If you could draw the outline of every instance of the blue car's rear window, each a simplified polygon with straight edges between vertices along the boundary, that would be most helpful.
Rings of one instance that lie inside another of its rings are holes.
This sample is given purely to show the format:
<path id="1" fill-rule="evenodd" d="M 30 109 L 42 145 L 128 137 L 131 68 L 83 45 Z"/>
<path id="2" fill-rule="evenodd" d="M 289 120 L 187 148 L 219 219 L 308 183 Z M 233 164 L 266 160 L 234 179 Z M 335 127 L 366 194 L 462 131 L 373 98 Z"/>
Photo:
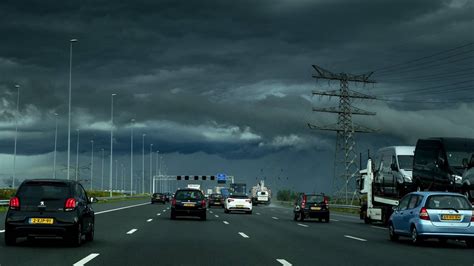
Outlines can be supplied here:
<path id="1" fill-rule="evenodd" d="M 446 209 L 467 210 L 471 210 L 472 208 L 471 204 L 470 204 L 466 198 L 462 196 L 450 195 L 432 195 L 434 196 L 429 196 L 426 202 L 425 207 L 428 209 Z"/>

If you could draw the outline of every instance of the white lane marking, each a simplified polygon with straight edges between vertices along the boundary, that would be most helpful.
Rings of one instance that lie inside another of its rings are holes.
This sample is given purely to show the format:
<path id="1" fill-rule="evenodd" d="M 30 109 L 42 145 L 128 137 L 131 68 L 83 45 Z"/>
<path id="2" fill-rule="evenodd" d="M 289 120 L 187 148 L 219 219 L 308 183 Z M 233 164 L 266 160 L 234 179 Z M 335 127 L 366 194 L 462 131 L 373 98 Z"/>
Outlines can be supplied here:
<path id="1" fill-rule="evenodd" d="M 214 213 L 212 211 L 208 211 L 212 214 Z"/>
<path id="2" fill-rule="evenodd" d="M 364 239 L 348 235 L 344 235 L 344 237 L 360 241 L 365 242 L 368 240 Z"/>
<path id="3" fill-rule="evenodd" d="M 280 219 L 277 217 L 272 217 L 272 219 L 276 220 Z"/>
<path id="4" fill-rule="evenodd" d="M 308 225 L 299 223 L 296 225 L 304 227 L 310 227 Z"/>
<path id="5" fill-rule="evenodd" d="M 225 221 L 222 222 L 227 225 L 229 224 L 229 222 Z"/>
<path id="6" fill-rule="evenodd" d="M 157 216 L 160 216 L 161 214 L 162 213 L 157 213 Z"/>
<path id="7" fill-rule="evenodd" d="M 118 208 L 107 210 L 96 212 L 95 211 L 95 215 L 97 215 L 110 212 L 126 209 L 136 207 L 145 205 L 149 205 L 151 203 L 141 203 L 143 204 L 139 204 L 128 206 Z"/>
<path id="8" fill-rule="evenodd" d="M 166 212 L 166 208 L 165 210 L 162 211 L 165 212 Z"/>
<path id="9" fill-rule="evenodd" d="M 167 211 L 168 210 L 171 208 L 167 207 Z"/>
<path id="10" fill-rule="evenodd" d="M 291 266 L 293 265 L 284 259 L 275 259 L 284 266 Z"/>
<path id="11" fill-rule="evenodd" d="M 331 219 L 329 220 L 339 222 L 340 220 L 335 219 Z"/>
<path id="12" fill-rule="evenodd" d="M 384 230 L 389 230 L 387 228 L 378 226 L 370 226 L 373 228 Z"/>
<path id="13" fill-rule="evenodd" d="M 0 230 L 0 233 L 4 233 L 6 231 L 4 230 Z"/>
<path id="14" fill-rule="evenodd" d="M 125 234 L 127 234 L 131 235 L 131 234 L 135 233 L 138 229 L 132 229 Z"/>
<path id="15" fill-rule="evenodd" d="M 239 236 L 240 235 L 244 238 L 249 238 L 249 236 L 242 232 L 239 232 Z"/>
<path id="16" fill-rule="evenodd" d="M 216 215 L 214 216 L 217 218 L 220 216 Z"/>
<path id="17" fill-rule="evenodd" d="M 262 215 L 260 213 L 256 213 L 258 215 Z"/>
<path id="18" fill-rule="evenodd" d="M 148 219 L 147 222 L 150 222 L 154 219 Z"/>
<path id="19" fill-rule="evenodd" d="M 91 254 L 87 256 L 79 261 L 73 264 L 73 266 L 82 266 L 84 265 L 96 257 L 99 256 L 99 253 L 91 253 Z"/>

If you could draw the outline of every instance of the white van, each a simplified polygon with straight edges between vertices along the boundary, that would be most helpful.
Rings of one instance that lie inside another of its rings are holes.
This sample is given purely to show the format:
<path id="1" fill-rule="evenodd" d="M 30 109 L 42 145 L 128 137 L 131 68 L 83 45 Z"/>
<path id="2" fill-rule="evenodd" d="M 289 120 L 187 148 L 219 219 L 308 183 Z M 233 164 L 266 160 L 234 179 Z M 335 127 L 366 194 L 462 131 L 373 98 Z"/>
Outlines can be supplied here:
<path id="1" fill-rule="evenodd" d="M 387 194 L 396 194 L 400 195 L 405 194 L 410 187 L 412 182 L 413 161 L 415 146 L 390 146 L 378 150 L 375 156 L 375 182 L 380 189 L 380 192 Z"/>

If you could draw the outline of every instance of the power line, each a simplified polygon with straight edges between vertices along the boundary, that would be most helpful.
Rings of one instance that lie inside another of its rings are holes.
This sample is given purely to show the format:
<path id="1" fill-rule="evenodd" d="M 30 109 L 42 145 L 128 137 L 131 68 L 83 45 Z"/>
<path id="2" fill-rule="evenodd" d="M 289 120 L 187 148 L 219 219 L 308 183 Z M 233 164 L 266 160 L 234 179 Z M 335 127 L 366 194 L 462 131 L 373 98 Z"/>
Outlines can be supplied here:
<path id="1" fill-rule="evenodd" d="M 421 75 L 413 76 L 405 78 L 391 78 L 381 79 L 382 82 L 387 82 L 406 81 L 422 81 L 420 82 L 429 81 L 434 81 L 440 79 L 450 78 L 455 77 L 463 77 L 465 76 L 470 77 L 474 75 L 474 68 L 467 68 L 469 69 L 458 70 L 460 71 L 447 72 L 435 73 L 437 74 Z"/>
<path id="2" fill-rule="evenodd" d="M 474 82 L 474 80 L 466 80 L 468 81 L 463 81 L 449 84 L 445 84 L 436 86 L 429 87 L 418 89 L 406 90 L 397 92 L 389 93 L 390 95 L 397 94 L 410 94 L 422 92 L 430 92 L 431 94 L 439 92 L 445 92 L 443 91 L 450 92 L 454 92 L 460 89 L 470 88 L 474 85 L 470 85 L 462 87 L 455 87 L 451 90 L 447 91 L 448 90 L 437 90 L 433 91 L 431 90 L 436 89 L 463 84 L 471 82 Z"/>

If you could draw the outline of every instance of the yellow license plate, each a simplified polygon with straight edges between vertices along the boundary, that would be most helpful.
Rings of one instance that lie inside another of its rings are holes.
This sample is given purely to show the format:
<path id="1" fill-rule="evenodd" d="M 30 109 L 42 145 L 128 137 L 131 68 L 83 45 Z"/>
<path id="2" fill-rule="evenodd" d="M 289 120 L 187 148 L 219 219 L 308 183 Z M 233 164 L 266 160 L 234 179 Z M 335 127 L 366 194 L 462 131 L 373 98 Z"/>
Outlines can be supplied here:
<path id="1" fill-rule="evenodd" d="M 193 203 L 184 203 L 183 205 L 186 207 L 193 207 L 196 205 Z"/>
<path id="2" fill-rule="evenodd" d="M 321 207 L 311 207 L 311 210 L 321 210 Z"/>
<path id="3" fill-rule="evenodd" d="M 453 214 L 444 214 L 442 215 L 441 216 L 441 220 L 459 220 L 461 219 L 461 215 Z"/>
<path id="4" fill-rule="evenodd" d="M 29 222 L 31 223 L 29 224 L 53 224 L 54 220 L 51 218 L 30 218 Z"/>

